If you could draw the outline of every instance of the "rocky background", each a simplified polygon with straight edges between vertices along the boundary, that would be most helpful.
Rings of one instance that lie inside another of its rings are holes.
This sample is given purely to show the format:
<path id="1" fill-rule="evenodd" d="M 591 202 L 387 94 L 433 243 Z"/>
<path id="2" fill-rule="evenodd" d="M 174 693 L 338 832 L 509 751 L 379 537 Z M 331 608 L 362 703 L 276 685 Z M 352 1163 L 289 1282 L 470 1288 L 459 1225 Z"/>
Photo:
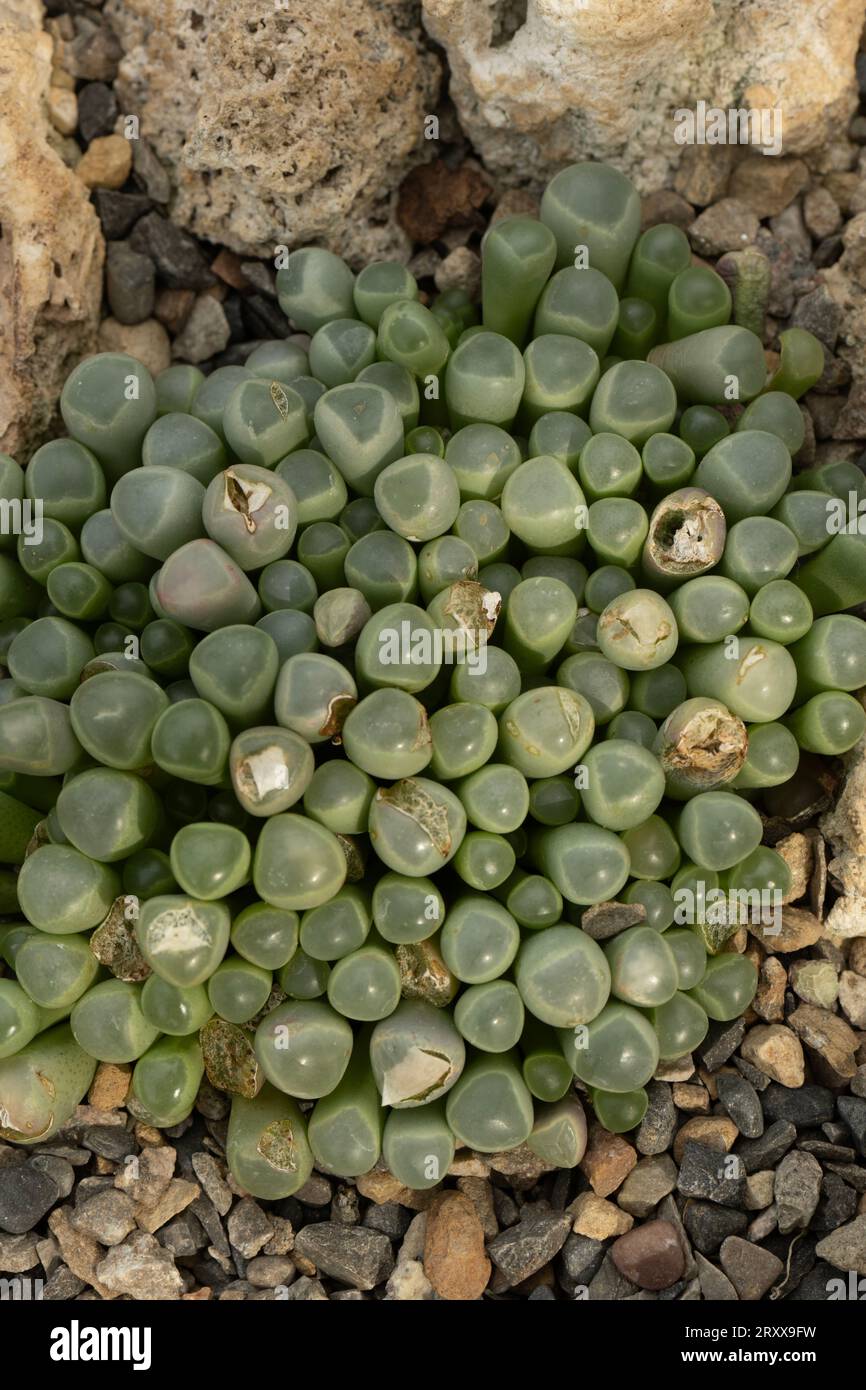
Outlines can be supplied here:
<path id="1" fill-rule="evenodd" d="M 643 193 L 644 225 L 673 220 L 687 231 L 697 260 L 715 265 L 733 287 L 736 320 L 762 331 L 770 364 L 783 328 L 806 326 L 825 345 L 825 375 L 802 403 L 807 434 L 796 468 L 845 457 L 866 465 L 866 55 L 862 0 L 724 0 L 142 0 L 4 0 L 0 27 L 0 448 L 24 462 L 56 426 L 59 386 L 75 362 L 92 350 L 128 350 L 157 371 L 178 359 L 207 367 L 243 360 L 256 341 L 290 331 L 274 297 L 274 249 L 318 241 L 357 265 L 386 256 L 408 261 L 424 292 L 479 285 L 479 239 L 490 218 L 536 210 L 540 188 L 562 164 L 589 156 L 614 161 Z M 695 1055 L 658 1071 L 647 1116 L 636 1133 L 616 1138 L 594 1124 L 586 1157 L 575 1172 L 545 1172 L 532 1154 L 459 1155 L 441 1191 L 410 1193 L 382 1169 L 349 1184 L 316 1174 L 295 1199 L 260 1204 L 234 1188 L 223 1160 L 229 1098 L 205 1084 L 194 1116 L 170 1132 L 137 1123 L 124 1108 L 130 1068 L 101 1065 L 86 1105 L 55 1140 L 24 1151 L 0 1143 L 0 1277 L 41 1281 L 45 1299 L 570 1299 L 827 1299 L 834 1279 L 866 1275 L 866 760 L 861 747 L 843 765 L 821 764 L 799 805 L 768 821 L 766 837 L 790 860 L 795 882 L 774 949 L 742 932 L 727 947 L 751 953 L 762 974 L 759 993 L 744 1020 L 715 1027 Z M 715 106 L 782 107 L 784 152 L 778 159 L 727 146 L 677 146 L 671 113 L 703 99 Z M 740 1178 L 719 1183 L 719 1151 L 738 1154 Z"/>

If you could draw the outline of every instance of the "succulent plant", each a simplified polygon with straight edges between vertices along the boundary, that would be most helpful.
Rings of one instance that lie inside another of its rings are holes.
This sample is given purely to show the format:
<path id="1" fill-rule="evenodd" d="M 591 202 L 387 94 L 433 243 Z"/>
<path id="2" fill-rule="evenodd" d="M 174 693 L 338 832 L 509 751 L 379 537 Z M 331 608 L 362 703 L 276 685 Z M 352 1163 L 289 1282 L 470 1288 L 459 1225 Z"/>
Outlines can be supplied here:
<path id="1" fill-rule="evenodd" d="M 264 1199 L 291 1195 L 313 1168 L 356 1176 L 383 1158 L 402 1183 L 423 1189 L 443 1177 L 459 1144 L 490 1152 L 525 1143 L 550 1165 L 577 1164 L 587 1142 L 582 1100 L 616 1133 L 639 1125 L 658 1060 L 679 1057 L 751 1003 L 757 972 L 729 941 L 738 921 L 712 912 L 712 895 L 784 895 L 791 883 L 784 860 L 762 842 L 761 797 L 796 784 L 800 750 L 833 756 L 854 746 L 866 724 L 855 690 L 866 684 L 866 623 L 844 611 L 866 600 L 866 539 L 829 523 L 856 480 L 842 465 L 793 474 L 803 434 L 797 399 L 824 369 L 821 347 L 802 329 L 783 336 L 779 370 L 770 381 L 760 339 L 739 321 L 725 280 L 691 261 L 684 233 L 666 224 L 639 234 L 639 198 L 627 178 L 599 163 L 560 172 L 544 194 L 540 217 L 497 221 L 483 241 L 483 304 L 453 290 L 428 303 L 403 265 L 376 262 L 358 274 L 323 248 L 296 250 L 276 279 L 281 305 L 300 334 L 256 347 L 243 367 L 171 367 L 157 378 L 122 353 L 89 357 L 70 373 L 60 404 L 69 437 L 42 446 L 25 467 L 0 460 L 2 497 L 42 503 L 39 543 L 3 538 L 0 579 L 0 854 L 4 921 L 0 933 L 0 1135 L 26 1144 L 64 1125 L 101 1060 L 135 1063 L 129 1108 L 155 1126 L 176 1126 L 192 1109 L 203 1073 L 233 1096 L 226 1155 L 237 1183 Z"/>

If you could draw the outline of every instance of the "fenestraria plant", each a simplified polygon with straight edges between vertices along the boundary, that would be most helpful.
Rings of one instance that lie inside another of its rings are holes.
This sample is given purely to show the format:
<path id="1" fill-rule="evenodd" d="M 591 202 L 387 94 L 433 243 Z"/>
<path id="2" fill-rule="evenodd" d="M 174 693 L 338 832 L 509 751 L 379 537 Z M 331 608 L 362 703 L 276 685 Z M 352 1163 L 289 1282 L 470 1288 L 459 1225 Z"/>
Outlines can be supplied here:
<path id="1" fill-rule="evenodd" d="M 552 179 L 537 219 L 500 220 L 483 241 L 483 304 L 453 290 L 429 303 L 403 265 L 378 263 L 357 274 L 323 248 L 296 250 L 278 276 L 279 300 L 298 333 L 256 347 L 243 367 L 171 367 L 154 381 L 140 362 L 116 353 L 87 358 L 69 376 L 60 403 L 68 435 L 0 468 L 5 521 L 0 560 L 0 850 L 4 862 L 2 952 L 11 973 L 0 981 L 0 1133 L 25 1144 L 53 1134 L 86 1093 L 98 1061 L 134 1063 L 129 1109 L 156 1126 L 175 1126 L 191 1111 L 203 1076 L 233 1095 L 227 1157 L 237 1182 L 261 1198 L 291 1195 L 317 1166 L 349 1177 L 383 1160 L 411 1188 L 444 1177 L 457 1145 L 493 1152 L 525 1143 L 551 1165 L 577 1164 L 586 1142 L 582 1097 L 612 1131 L 638 1125 L 659 1060 L 681 1057 L 752 1001 L 757 971 L 733 946 L 730 901 L 777 902 L 791 886 L 786 861 L 762 842 L 761 795 L 796 780 L 801 751 L 833 756 L 853 747 L 866 722 L 852 691 L 866 683 L 866 623 L 844 611 L 866 599 L 866 541 L 832 519 L 862 475 L 844 463 L 793 475 L 804 429 L 797 399 L 823 371 L 821 347 L 801 329 L 784 334 L 774 375 L 756 334 L 735 322 L 726 282 L 692 260 L 684 233 L 664 224 L 639 234 L 639 196 L 625 177 L 605 165 L 579 164 Z"/>

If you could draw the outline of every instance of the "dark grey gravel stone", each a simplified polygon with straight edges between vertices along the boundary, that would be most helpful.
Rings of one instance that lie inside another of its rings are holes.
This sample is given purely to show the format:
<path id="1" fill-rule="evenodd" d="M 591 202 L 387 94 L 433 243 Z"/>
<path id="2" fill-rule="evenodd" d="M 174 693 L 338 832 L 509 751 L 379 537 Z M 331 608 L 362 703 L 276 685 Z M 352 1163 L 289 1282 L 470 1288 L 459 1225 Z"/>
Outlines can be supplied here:
<path id="1" fill-rule="evenodd" d="M 861 1194 L 866 1193 L 866 1167 L 855 1164 L 842 1164 L 828 1163 L 826 1166 L 827 1170 L 838 1175 L 856 1191 Z"/>
<path id="2" fill-rule="evenodd" d="M 394 1259 L 390 1241 L 383 1233 L 359 1226 L 349 1227 L 330 1222 L 324 1222 L 302 1228 L 296 1235 L 295 1251 L 314 1263 L 320 1272 L 356 1288 L 369 1290 L 388 1278 L 394 1266 Z"/>
<path id="3" fill-rule="evenodd" d="M 697 1254 L 696 1259 L 701 1292 L 707 1301 L 738 1301 L 736 1291 L 727 1276 L 701 1254 Z"/>
<path id="4" fill-rule="evenodd" d="M 821 1187 L 821 1196 L 811 1223 L 811 1230 L 822 1233 L 828 1232 L 853 1219 L 857 1212 L 858 1194 L 839 1176 L 833 1172 L 824 1174 Z"/>
<path id="5" fill-rule="evenodd" d="M 21 1234 L 31 1231 L 60 1197 L 58 1186 L 48 1174 L 29 1163 L 0 1167 L 0 1229 L 10 1234 Z"/>
<path id="6" fill-rule="evenodd" d="M 743 1058 L 736 1056 L 733 1060 L 735 1065 L 741 1074 L 752 1086 L 757 1092 L 763 1092 L 770 1083 L 771 1078 Z"/>
<path id="7" fill-rule="evenodd" d="M 841 234 L 831 234 L 823 239 L 814 250 L 812 259 L 817 269 L 826 268 L 836 263 L 844 252 L 844 244 Z"/>
<path id="8" fill-rule="evenodd" d="M 762 1136 L 764 1129 L 764 1119 L 759 1096 L 752 1085 L 744 1077 L 726 1073 L 718 1076 L 716 1083 L 719 1100 L 727 1113 L 736 1125 L 742 1135 L 749 1138 L 756 1138 Z"/>
<path id="9" fill-rule="evenodd" d="M 276 299 L 276 278 L 273 266 L 265 262 L 257 260 L 250 260 L 241 263 L 241 275 L 251 288 L 260 293 Z"/>
<path id="10" fill-rule="evenodd" d="M 136 223 L 129 241 L 134 249 L 150 256 L 163 282 L 170 288 L 205 289 L 214 283 L 214 277 L 196 240 L 186 232 L 153 210 Z"/>
<path id="11" fill-rule="evenodd" d="M 201 1224 L 191 1211 L 186 1210 L 174 1218 L 155 1233 L 160 1243 L 179 1257 L 189 1257 L 194 1255 L 207 1244 L 207 1237 Z"/>
<path id="12" fill-rule="evenodd" d="M 562 1248 L 572 1228 L 573 1218 L 567 1215 L 525 1207 L 520 1222 L 499 1234 L 488 1244 L 488 1254 L 512 1285 L 519 1283 L 549 1262 Z"/>
<path id="13" fill-rule="evenodd" d="M 400 1239 L 405 1233 L 414 1215 L 412 1211 L 396 1203 L 370 1204 L 363 1218 L 362 1224 L 367 1228 L 380 1231 L 392 1240 Z"/>
<path id="14" fill-rule="evenodd" d="M 94 189 L 92 197 L 106 241 L 118 240 L 126 236 L 138 220 L 150 210 L 152 206 L 150 199 L 143 195 L 126 193 L 104 189 Z"/>
<path id="15" fill-rule="evenodd" d="M 774 1168 L 783 1156 L 793 1145 L 796 1139 L 796 1130 L 793 1124 L 787 1121 L 780 1120 L 767 1127 L 762 1136 L 758 1138 L 737 1141 L 735 1151 L 741 1159 L 748 1175 L 762 1170 Z"/>
<path id="16" fill-rule="evenodd" d="M 100 1156 L 113 1161 L 120 1161 L 128 1155 L 136 1152 L 138 1147 L 134 1135 L 120 1125 L 88 1126 L 82 1133 L 81 1140 L 83 1147 Z"/>
<path id="17" fill-rule="evenodd" d="M 286 337 L 291 330 L 288 319 L 271 299 L 253 292 L 242 300 L 242 313 L 246 332 L 249 336 L 265 338 Z"/>
<path id="18" fill-rule="evenodd" d="M 85 1289 L 85 1284 L 66 1265 L 60 1264 L 43 1286 L 41 1296 L 44 1301 L 63 1301 L 72 1300 Z"/>
<path id="19" fill-rule="evenodd" d="M 775 1175 L 774 1198 L 778 1213 L 778 1228 L 781 1235 L 804 1229 L 808 1226 L 817 1206 L 820 1195 L 823 1175 L 820 1164 L 811 1154 L 798 1150 L 792 1150 L 780 1161 Z"/>
<path id="20" fill-rule="evenodd" d="M 113 133 L 119 109 L 116 97 L 111 87 L 102 81 L 94 81 L 85 84 L 78 92 L 78 130 L 87 144 L 97 137 L 103 137 Z"/>
<path id="21" fill-rule="evenodd" d="M 643 1120 L 637 1131 L 635 1142 L 638 1151 L 645 1156 L 653 1156 L 669 1150 L 677 1125 L 677 1113 L 673 1102 L 671 1086 L 666 1082 L 652 1081 L 647 1084 L 648 1107 Z"/>
<path id="22" fill-rule="evenodd" d="M 729 1155 L 694 1141 L 686 1143 L 677 1183 L 678 1192 L 687 1197 L 699 1198 L 723 1205 L 738 1207 L 743 1205 L 745 1198 L 746 1176 L 744 1166 L 737 1155 Z"/>
<path id="23" fill-rule="evenodd" d="M 233 1208 L 227 1217 L 227 1231 L 231 1246 L 246 1259 L 251 1259 L 261 1251 L 273 1234 L 273 1224 L 263 1209 L 251 1198 L 242 1198 Z"/>
<path id="24" fill-rule="evenodd" d="M 713 1202 L 701 1201 L 689 1201 L 683 1210 L 683 1223 L 695 1249 L 705 1255 L 714 1255 L 728 1236 L 741 1233 L 749 1224 L 748 1214 Z"/>
<path id="25" fill-rule="evenodd" d="M 816 1139 L 805 1139 L 798 1142 L 797 1147 L 802 1150 L 812 1154 L 819 1162 L 854 1163 L 856 1159 L 856 1153 L 854 1149 L 844 1145 L 832 1143 Z"/>
<path id="26" fill-rule="evenodd" d="M 167 204 L 171 194 L 171 182 L 167 172 L 146 140 L 140 138 L 133 142 L 133 169 L 136 180 L 143 188 L 147 195 L 156 203 Z"/>
<path id="27" fill-rule="evenodd" d="M 638 1287 L 621 1274 L 614 1263 L 611 1255 L 608 1251 L 599 1270 L 589 1284 L 589 1301 L 610 1301 L 625 1300 L 638 1292 Z"/>
<path id="28" fill-rule="evenodd" d="M 141 323 L 152 315 L 155 297 L 155 267 L 150 257 L 133 250 L 126 242 L 116 241 L 108 243 L 106 266 L 106 295 L 114 318 L 120 323 L 129 325 Z"/>
<path id="29" fill-rule="evenodd" d="M 492 1195 L 494 1210 L 500 1228 L 512 1226 L 520 1219 L 520 1213 L 517 1204 L 507 1191 L 493 1186 Z"/>
<path id="30" fill-rule="evenodd" d="M 328 1296 L 323 1286 L 319 1280 L 310 1278 L 306 1276 L 302 1276 L 289 1286 L 286 1292 L 280 1296 L 282 1301 L 328 1301 Z M 320 1225 L 317 1229 L 321 1229 Z"/>
<path id="31" fill-rule="evenodd" d="M 791 319 L 791 325 L 805 329 L 815 335 L 830 351 L 834 349 L 838 336 L 842 313 L 841 307 L 832 297 L 824 285 L 819 285 L 813 290 L 800 297 L 797 301 Z"/>
<path id="32" fill-rule="evenodd" d="M 573 1295 L 576 1286 L 589 1284 L 598 1271 L 604 1258 L 605 1248 L 602 1242 L 588 1237 L 571 1233 L 567 1238 L 561 1250 L 562 1269 L 560 1277 L 561 1282 L 566 1291 Z"/>
<path id="33" fill-rule="evenodd" d="M 531 1292 L 529 1296 L 529 1301 L 556 1301 L 556 1297 L 552 1290 L 546 1286 L 540 1285 Z"/>
<path id="34" fill-rule="evenodd" d="M 231 1252 L 229 1243 L 218 1212 L 212 1201 L 205 1194 L 201 1194 L 186 1210 L 193 1213 L 201 1224 L 207 1235 L 209 1243 L 222 1255 L 228 1257 Z"/>
<path id="35" fill-rule="evenodd" d="M 837 1110 L 840 1117 L 850 1131 L 856 1149 L 861 1157 L 866 1157 L 866 1100 L 851 1096 L 839 1096 L 837 1100 Z"/>
<path id="36" fill-rule="evenodd" d="M 832 1119 L 834 1111 L 834 1094 L 826 1087 L 810 1084 L 792 1089 L 773 1081 L 761 1098 L 765 1117 L 772 1121 L 785 1120 L 800 1128 L 808 1128 Z"/>
<path id="37" fill-rule="evenodd" d="M 742 1041 L 746 1031 L 746 1022 L 741 1018 L 729 1023 L 712 1023 L 704 1041 L 695 1051 L 706 1069 L 713 1072 L 729 1060 Z"/>
<path id="38" fill-rule="evenodd" d="M 66 1160 L 52 1155 L 36 1154 L 30 1161 L 30 1165 L 50 1178 L 55 1184 L 58 1190 L 58 1198 L 62 1199 L 71 1193 L 75 1180 L 75 1172 L 71 1164 Z"/>
<path id="39" fill-rule="evenodd" d="M 790 1301 L 806 1301 L 811 1302 L 828 1300 L 834 1287 L 830 1282 L 840 1278 L 840 1271 L 822 1261 L 816 1264 L 813 1268 L 787 1296 Z"/>

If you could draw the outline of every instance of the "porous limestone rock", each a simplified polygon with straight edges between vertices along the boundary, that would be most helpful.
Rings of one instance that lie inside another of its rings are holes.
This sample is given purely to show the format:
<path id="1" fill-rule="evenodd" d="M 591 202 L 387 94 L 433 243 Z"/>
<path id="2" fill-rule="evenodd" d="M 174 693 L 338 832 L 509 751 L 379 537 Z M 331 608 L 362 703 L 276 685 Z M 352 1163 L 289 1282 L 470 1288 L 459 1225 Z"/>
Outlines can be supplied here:
<path id="1" fill-rule="evenodd" d="M 172 219 L 192 232 L 243 254 L 273 255 L 275 246 L 323 242 L 357 265 L 386 256 L 408 257 L 409 243 L 392 217 L 393 194 L 405 172 L 434 148 L 425 137 L 425 116 L 436 109 L 440 62 L 420 36 L 418 0 L 196 0 L 110 0 L 104 9 L 125 50 L 116 86 L 124 112 L 140 115 L 140 130 L 173 176 Z"/>
<path id="2" fill-rule="evenodd" d="M 80 358 L 94 349 L 101 297 L 104 248 L 99 223 L 85 186 L 52 148 L 48 138 L 54 136 L 49 113 L 53 47 L 51 36 L 42 31 L 42 7 L 38 0 L 8 0 L 0 12 L 0 219 L 3 231 L 0 248 L 0 450 L 14 455 L 23 465 L 47 433 L 65 377 Z"/>
<path id="3" fill-rule="evenodd" d="M 839 939 L 866 936 L 866 738 L 848 755 L 845 783 L 835 806 L 821 820 L 821 831 L 832 847 L 833 855 L 828 865 L 829 874 L 841 885 L 842 895 L 834 901 L 826 920 L 826 929 L 831 938 Z"/>
<path id="4" fill-rule="evenodd" d="M 488 169 L 506 183 L 542 185 L 564 164 L 585 158 L 608 159 L 633 177 L 643 192 L 662 184 L 679 161 L 683 149 L 673 139 L 673 112 L 702 100 L 715 107 L 782 108 L 784 155 L 814 154 L 843 131 L 856 103 L 854 61 L 863 20 L 862 0 L 818 0 L 812 5 L 790 5 L 781 0 L 610 0 L 422 0 L 426 30 L 443 46 L 451 68 L 450 91 L 465 129 Z"/>

